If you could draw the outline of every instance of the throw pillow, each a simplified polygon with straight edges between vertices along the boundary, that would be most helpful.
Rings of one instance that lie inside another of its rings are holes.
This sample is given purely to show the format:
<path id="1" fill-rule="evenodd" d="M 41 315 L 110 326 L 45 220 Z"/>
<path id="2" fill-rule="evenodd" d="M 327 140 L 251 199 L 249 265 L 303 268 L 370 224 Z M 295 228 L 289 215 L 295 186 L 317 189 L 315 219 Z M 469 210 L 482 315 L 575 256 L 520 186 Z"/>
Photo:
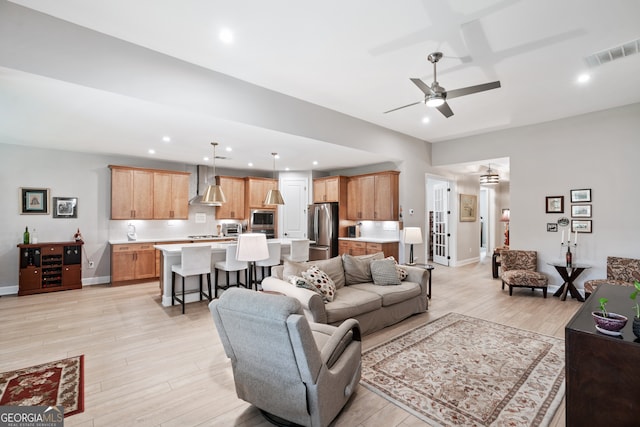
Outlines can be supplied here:
<path id="1" fill-rule="evenodd" d="M 398 277 L 401 281 L 405 280 L 408 275 L 407 271 L 399 265 L 393 256 L 390 256 L 385 259 L 389 259 L 394 261 Z"/>
<path id="2" fill-rule="evenodd" d="M 302 277 L 312 284 L 314 286 L 319 289 L 322 294 L 327 303 L 333 301 L 335 294 L 336 288 L 334 283 L 328 275 L 317 267 L 312 265 L 308 270 L 302 272 Z"/>
<path id="3" fill-rule="evenodd" d="M 368 283 L 372 281 L 370 266 L 371 261 L 375 259 L 382 259 L 384 256 L 382 252 L 374 254 L 359 256 L 352 256 L 348 254 L 343 254 L 343 262 L 346 284 Z"/>
<path id="4" fill-rule="evenodd" d="M 375 285 L 399 285 L 401 281 L 400 280 L 397 273 L 395 262 L 394 260 L 386 259 L 381 260 L 376 260 L 372 261 L 370 267 L 373 281 Z"/>

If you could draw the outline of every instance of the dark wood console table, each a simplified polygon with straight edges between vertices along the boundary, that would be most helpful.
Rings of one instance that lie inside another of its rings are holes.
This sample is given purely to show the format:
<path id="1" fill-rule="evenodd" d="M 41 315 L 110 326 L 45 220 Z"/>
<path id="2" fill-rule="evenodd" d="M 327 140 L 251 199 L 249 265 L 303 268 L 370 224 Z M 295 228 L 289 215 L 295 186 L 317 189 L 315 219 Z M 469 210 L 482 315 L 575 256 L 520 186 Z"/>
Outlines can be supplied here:
<path id="1" fill-rule="evenodd" d="M 578 291 L 574 284 L 574 282 L 581 273 L 586 269 L 591 268 L 590 266 L 582 264 L 575 264 L 571 267 L 567 267 L 565 263 L 550 263 L 556 270 L 564 281 L 563 285 L 554 293 L 554 296 L 561 297 L 561 301 L 565 301 L 568 293 L 574 298 L 584 303 L 584 299 Z"/>
<path id="2" fill-rule="evenodd" d="M 21 244 L 17 245 L 19 249 L 19 296 L 39 293 L 82 288 L 82 241 L 73 241 L 71 242 L 47 242 L 35 244 Z"/>
<path id="3" fill-rule="evenodd" d="M 605 284 L 599 286 L 565 327 L 566 369 L 566 426 L 637 426 L 640 390 L 640 381 L 638 381 L 638 368 L 640 364 L 640 339 L 636 339 L 632 331 L 632 322 L 634 314 L 629 296 L 633 288 Z M 607 310 L 627 316 L 629 320 L 620 337 L 607 336 L 596 331 L 591 313 L 598 310 L 598 299 L 602 297 L 608 298 Z"/>

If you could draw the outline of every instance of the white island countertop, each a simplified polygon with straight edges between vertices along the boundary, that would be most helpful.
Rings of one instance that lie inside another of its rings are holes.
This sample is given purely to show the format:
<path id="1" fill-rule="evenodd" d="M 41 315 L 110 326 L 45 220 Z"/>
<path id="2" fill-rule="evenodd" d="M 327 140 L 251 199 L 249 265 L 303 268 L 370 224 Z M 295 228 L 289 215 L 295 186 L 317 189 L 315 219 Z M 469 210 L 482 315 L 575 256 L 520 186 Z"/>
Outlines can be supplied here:
<path id="1" fill-rule="evenodd" d="M 345 237 L 339 237 L 339 240 L 348 241 L 364 242 L 379 243 L 398 243 L 400 239 L 394 238 L 386 238 L 364 237 L 353 238 Z"/>
<path id="2" fill-rule="evenodd" d="M 210 245 L 212 249 L 212 252 L 224 252 L 227 246 L 231 244 L 235 244 L 237 242 L 220 242 L 200 241 L 196 241 L 193 243 L 165 244 L 160 244 L 154 245 L 154 249 L 155 248 L 161 251 L 166 254 L 176 254 L 181 253 L 181 249 L 184 247 L 195 246 Z M 268 239 L 267 242 L 279 242 L 283 246 L 291 246 L 291 239 Z"/>
<path id="3" fill-rule="evenodd" d="M 129 240 L 125 238 L 121 239 L 111 239 L 107 242 L 112 245 L 119 244 L 152 243 L 173 242 L 183 241 L 187 241 L 196 243 L 201 242 L 213 242 L 221 240 L 226 240 L 237 239 L 234 237 L 215 237 L 203 239 L 204 238 L 195 238 L 187 236 L 181 237 L 173 237 L 151 238 L 139 238 L 135 240 Z"/>

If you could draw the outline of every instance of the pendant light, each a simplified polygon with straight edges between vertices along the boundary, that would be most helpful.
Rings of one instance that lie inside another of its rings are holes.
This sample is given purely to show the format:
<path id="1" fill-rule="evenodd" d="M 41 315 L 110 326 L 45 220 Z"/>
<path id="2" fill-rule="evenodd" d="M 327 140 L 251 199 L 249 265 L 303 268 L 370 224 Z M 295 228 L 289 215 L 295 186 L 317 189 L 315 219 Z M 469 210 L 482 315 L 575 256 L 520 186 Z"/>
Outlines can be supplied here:
<path id="1" fill-rule="evenodd" d="M 285 205 L 282 195 L 278 189 L 272 190 L 274 189 L 268 191 L 264 203 L 266 205 Z M 271 153 L 273 157 L 273 178 L 276 178 L 275 160 L 278 153 Z"/>
<path id="2" fill-rule="evenodd" d="M 216 142 L 212 142 L 211 144 L 213 147 L 213 183 L 208 186 L 204 195 L 201 202 L 203 204 L 218 206 L 226 202 L 226 198 L 220 186 L 216 184 L 216 170 L 215 166 L 216 158 L 216 146 L 219 144 Z"/>
<path id="3" fill-rule="evenodd" d="M 483 185 L 492 185 L 499 184 L 499 176 L 495 171 L 491 169 L 490 163 L 487 171 L 486 174 L 481 175 L 480 178 L 480 184 Z"/>

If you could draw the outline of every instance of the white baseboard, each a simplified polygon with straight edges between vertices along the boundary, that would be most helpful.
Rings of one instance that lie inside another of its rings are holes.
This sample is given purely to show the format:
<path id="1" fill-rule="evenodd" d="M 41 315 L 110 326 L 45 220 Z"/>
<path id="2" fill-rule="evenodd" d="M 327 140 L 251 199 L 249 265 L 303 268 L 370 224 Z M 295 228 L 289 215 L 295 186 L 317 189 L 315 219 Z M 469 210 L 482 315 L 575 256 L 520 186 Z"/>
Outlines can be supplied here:
<path id="1" fill-rule="evenodd" d="M 16 295 L 18 292 L 19 288 L 16 284 L 16 286 L 10 286 L 0 287 L 0 296 L 7 295 Z"/>
<path id="2" fill-rule="evenodd" d="M 110 283 L 110 276 L 104 276 L 100 277 L 87 278 L 82 279 L 82 286 L 90 286 L 95 285 L 106 284 Z M 12 286 L 0 286 L 0 296 L 7 295 L 17 295 L 20 288 L 16 285 Z"/>

